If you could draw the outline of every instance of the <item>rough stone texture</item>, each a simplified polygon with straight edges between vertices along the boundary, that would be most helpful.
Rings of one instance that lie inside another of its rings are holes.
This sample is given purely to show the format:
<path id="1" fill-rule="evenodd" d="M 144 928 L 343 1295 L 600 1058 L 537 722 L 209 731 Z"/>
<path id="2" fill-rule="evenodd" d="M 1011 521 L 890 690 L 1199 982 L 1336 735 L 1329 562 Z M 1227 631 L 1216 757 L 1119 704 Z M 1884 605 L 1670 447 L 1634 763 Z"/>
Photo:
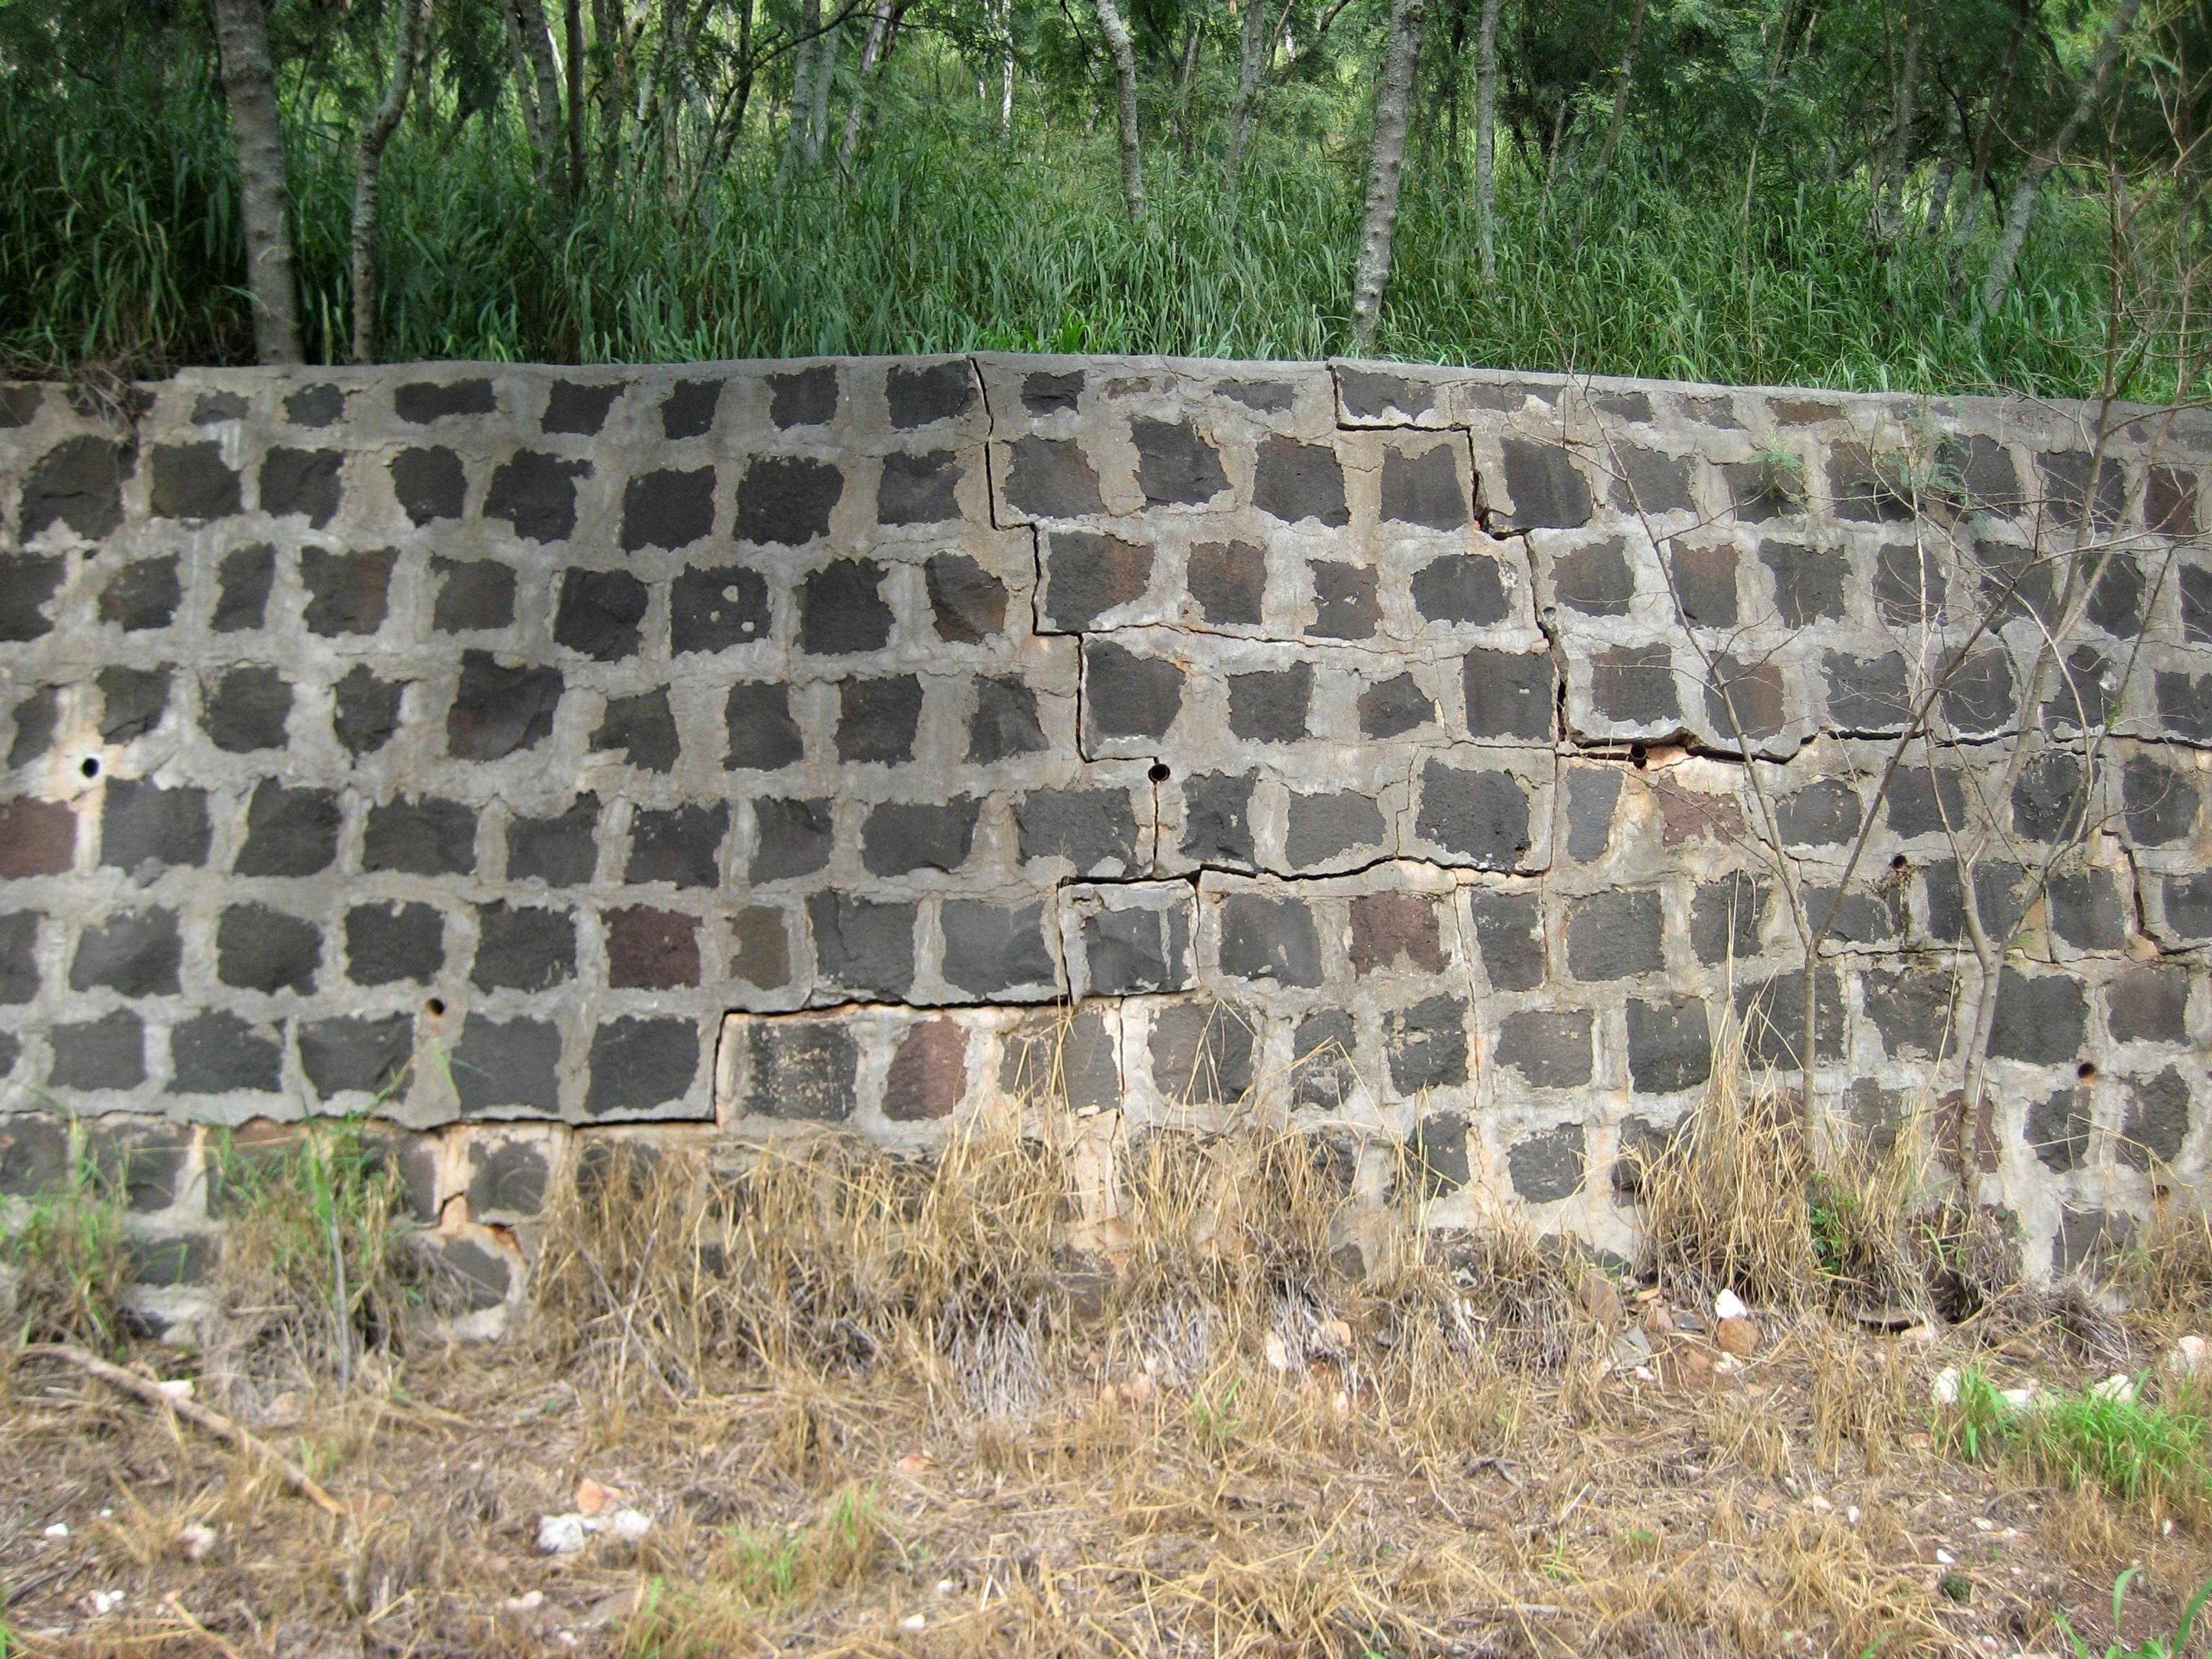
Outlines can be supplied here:
<path id="1" fill-rule="evenodd" d="M 1504 1199 L 1623 1249 L 1633 1224 L 1627 1153 L 1695 1103 L 1732 1000 L 1764 1061 L 1794 1067 L 1802 963 L 1790 899 L 1834 910 L 1818 975 L 1823 1097 L 1874 1125 L 1953 1089 L 1972 981 L 1966 904 L 2012 939 L 1996 1008 L 1987 1200 L 2013 1208 L 2038 1260 L 2075 1261 L 2148 1209 L 2154 1184 L 2203 1182 L 2212 911 L 2200 759 L 2212 745 L 2212 565 L 2198 527 L 2212 447 L 2201 419 L 2132 424 L 2093 477 L 2089 410 L 1417 368 L 989 356 L 634 368 L 454 366 L 187 372 L 111 429 L 52 387 L 8 390 L 0 487 L 0 1192 L 46 1180 L 68 1150 L 61 1118 L 191 1124 L 146 1261 L 169 1278 L 204 1270 L 204 1129 L 354 1109 L 447 1139 L 409 1179 L 448 1257 L 497 1301 L 516 1274 L 481 1223 L 532 1220 L 580 1158 L 565 1137 L 632 1121 L 842 1123 L 917 1148 L 1011 1091 L 1128 1122 L 1211 1121 L 1243 1103 L 1394 1146 L 1452 1226 Z M 2038 540 L 2083 523 L 2117 544 L 2005 793 L 1999 757 L 2058 594 Z M 1930 728 L 1877 801 L 1889 744 L 1984 601 L 2002 611 L 1935 700 Z M 1949 830 L 1987 799 L 2008 842 L 1963 882 Z M 1772 812 L 1785 870 L 1751 854 Z M 1916 516 L 1904 477 L 1951 492 Z"/>

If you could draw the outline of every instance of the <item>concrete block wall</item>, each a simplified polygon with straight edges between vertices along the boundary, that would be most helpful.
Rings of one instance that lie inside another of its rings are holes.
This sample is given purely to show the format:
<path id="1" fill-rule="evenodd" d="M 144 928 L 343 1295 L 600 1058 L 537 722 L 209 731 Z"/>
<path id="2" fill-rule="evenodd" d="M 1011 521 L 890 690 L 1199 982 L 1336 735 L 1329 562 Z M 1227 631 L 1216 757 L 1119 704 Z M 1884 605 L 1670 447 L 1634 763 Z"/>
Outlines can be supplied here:
<path id="1" fill-rule="evenodd" d="M 596 1133 L 708 1136 L 830 1121 L 917 1146 L 996 1099 L 1046 1095 L 1104 1129 L 1219 1116 L 1239 1101 L 1355 1133 L 1376 1171 L 1411 1156 L 1440 1222 L 1469 1224 L 1498 1201 L 1618 1249 L 1632 1238 L 1620 1159 L 1698 1099 L 1723 1007 L 1795 1006 L 1803 963 L 1777 882 L 1830 888 L 1871 814 L 1860 880 L 1820 966 L 1826 1097 L 1875 1127 L 1955 1088 L 1961 908 L 1946 804 L 1997 790 L 2008 849 L 1979 874 L 1986 908 L 2051 845 L 2082 838 L 2020 937 L 2001 994 L 1984 1193 L 2021 1214 L 2034 1261 L 2063 1267 L 2204 1164 L 2212 906 L 2203 772 L 2212 750 L 2212 424 L 2140 412 L 2096 452 L 2094 408 L 1707 387 L 1402 367 L 988 356 L 606 368 L 447 364 L 302 371 L 194 370 L 113 401 L 50 385 L 0 391 L 0 1194 L 43 1180 L 66 1112 L 169 1172 L 141 1194 L 149 1237 L 207 1240 L 207 1131 L 367 1111 L 405 1137 L 416 1203 L 495 1253 Z M 2008 789 L 1999 776 L 2058 562 L 2084 523 L 2114 554 Z M 1873 791 L 1933 661 L 1973 644 L 1887 799 Z M 1993 629 L 1972 627 L 1991 583 L 2014 596 Z M 2086 839 L 2069 802 L 2094 777 Z M 1784 862 L 1760 846 L 1770 800 Z"/>

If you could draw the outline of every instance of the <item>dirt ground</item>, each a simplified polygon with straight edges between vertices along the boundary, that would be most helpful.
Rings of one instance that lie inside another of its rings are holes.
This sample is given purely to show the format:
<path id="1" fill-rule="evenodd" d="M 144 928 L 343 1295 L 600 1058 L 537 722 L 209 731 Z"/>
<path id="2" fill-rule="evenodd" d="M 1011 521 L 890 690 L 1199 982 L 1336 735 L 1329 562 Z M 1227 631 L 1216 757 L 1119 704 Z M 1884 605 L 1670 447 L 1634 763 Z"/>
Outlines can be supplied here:
<path id="1" fill-rule="evenodd" d="M 346 1513 L 324 1514 L 258 1460 L 52 1358 L 16 1357 L 0 1379 L 0 1648 L 28 1655 L 942 1654 L 1290 1655 L 2021 1654 L 2063 1651 L 2057 1614 L 2101 1650 L 2117 1574 L 2140 1564 L 2124 1617 L 2127 1640 L 2171 1632 L 2181 1603 L 2212 1571 L 2212 1540 L 2193 1523 L 1948 1451 L 1929 1386 L 1945 1365 L 1978 1363 L 2001 1383 L 2086 1384 L 2112 1367 L 2070 1358 L 2055 1330 L 2028 1330 L 1991 1352 L 1972 1333 L 1871 1333 L 1826 1316 L 1760 1317 L 1757 1352 L 1733 1361 L 1697 1332 L 1660 1332 L 1650 1362 L 1607 1365 L 1616 1335 L 1650 1312 L 1630 1293 L 1615 1324 L 1581 1320 L 1558 1367 L 1521 1371 L 1474 1353 L 1453 1375 L 1407 1369 L 1390 1327 L 1357 1310 L 1302 1367 L 1242 1353 L 1182 1385 L 1097 1348 L 1091 1367 L 1015 1417 L 981 1418 L 942 1389 L 882 1378 L 729 1373 L 687 1396 L 536 1357 L 526 1345 L 434 1349 L 360 1376 L 350 1398 L 278 1399 L 258 1431 L 323 1481 Z M 575 1553 L 540 1553 L 541 1518 L 574 1511 L 586 1504 L 650 1517 L 641 1540 L 595 1534 Z M 2136 1369 L 2148 1371 L 2179 1328 L 2143 1318 L 2131 1334 Z M 147 1345 L 132 1359 L 149 1376 L 191 1376 L 191 1355 Z"/>

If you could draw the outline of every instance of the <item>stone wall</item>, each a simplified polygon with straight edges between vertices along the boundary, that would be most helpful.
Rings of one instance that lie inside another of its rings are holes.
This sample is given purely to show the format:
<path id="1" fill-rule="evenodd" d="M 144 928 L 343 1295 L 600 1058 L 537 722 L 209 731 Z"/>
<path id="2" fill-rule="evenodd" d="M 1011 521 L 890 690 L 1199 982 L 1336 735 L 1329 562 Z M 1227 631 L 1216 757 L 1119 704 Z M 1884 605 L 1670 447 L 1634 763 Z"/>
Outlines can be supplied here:
<path id="1" fill-rule="evenodd" d="M 1979 799 L 2004 838 L 1978 879 L 1993 915 L 2054 845 L 2073 845 L 2024 922 L 2000 996 L 1984 1191 L 2020 1212 L 2036 1261 L 2065 1263 L 2203 1156 L 2212 901 L 2202 775 L 2212 742 L 2212 557 L 2197 539 L 2212 430 L 2198 417 L 2123 424 L 2093 480 L 2094 407 L 1779 392 L 1412 368 L 990 356 L 582 369 L 444 364 L 363 370 L 193 371 L 114 401 L 54 386 L 0 390 L 0 1191 L 27 1192 L 58 1166 L 62 1111 L 93 1117 L 95 1151 L 135 1146 L 133 1195 L 183 1278 L 206 1254 L 205 1129 L 369 1110 L 405 1132 L 416 1206 L 495 1253 L 589 1130 L 640 1122 L 748 1133 L 822 1120 L 917 1146 L 1006 1094 L 1063 1098 L 1103 1152 L 1128 1127 L 1255 1100 L 1341 1134 L 1374 1191 L 1407 1154 L 1446 1223 L 1513 1195 L 1542 1224 L 1625 1248 L 1620 1159 L 1698 1098 L 1722 1008 L 1794 1004 L 1802 954 L 1779 887 L 1832 888 L 1870 809 L 1875 824 L 1820 972 L 1826 1097 L 1876 1129 L 1956 1086 L 1960 882 L 1946 817 Z M 2008 733 L 2076 532 L 2119 544 L 2008 785 Z M 1887 797 L 1874 789 L 1934 662 L 1974 647 Z M 1981 598 L 2016 577 L 2014 601 L 1977 635 Z M 1757 1054 L 1794 1065 L 1792 1037 L 1759 1028 Z"/>

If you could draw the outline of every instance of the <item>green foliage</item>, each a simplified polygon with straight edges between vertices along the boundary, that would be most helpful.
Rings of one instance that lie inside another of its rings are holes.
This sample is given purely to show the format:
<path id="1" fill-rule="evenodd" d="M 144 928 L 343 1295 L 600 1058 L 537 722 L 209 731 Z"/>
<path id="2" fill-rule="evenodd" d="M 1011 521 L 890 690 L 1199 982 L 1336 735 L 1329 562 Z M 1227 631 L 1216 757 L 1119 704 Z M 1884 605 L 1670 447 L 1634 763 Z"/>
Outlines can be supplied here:
<path id="1" fill-rule="evenodd" d="M 1967 1366 L 1959 1373 L 1957 1402 L 1939 1422 L 1939 1443 L 1946 1452 L 1974 1463 L 1991 1461 L 2008 1445 L 2018 1414 L 1993 1382 L 1976 1367 Z"/>
<path id="2" fill-rule="evenodd" d="M 1937 1421 L 1940 1445 L 1948 1453 L 1978 1463 L 2011 1458 L 2056 1484 L 2096 1486 L 2118 1502 L 2160 1512 L 2201 1516 L 2212 1502 L 2212 1469 L 2206 1462 L 2207 1438 L 2212 1430 L 2201 1395 L 2182 1389 L 2154 1404 L 2094 1390 L 2038 1397 L 2016 1407 L 1978 1369 L 1967 1366 L 1959 1373 L 1957 1402 L 1943 1409 Z"/>
<path id="3" fill-rule="evenodd" d="M 0 1265 L 15 1280 L 15 1322 L 19 1342 L 67 1341 L 106 1353 L 118 1349 L 125 1337 L 120 1297 L 133 1277 L 131 1242 L 125 1228 L 127 1170 L 103 1170 L 86 1149 L 82 1125 L 71 1123 L 71 1158 L 59 1186 L 27 1203 L 16 1224 L 0 1235 Z"/>
<path id="4" fill-rule="evenodd" d="M 2212 1593 L 2212 1581 L 2199 1589 L 2185 1607 L 2172 1638 L 2153 1637 L 2131 1647 L 2120 1639 L 2124 1598 L 2130 1582 L 2142 1569 L 2138 1565 L 2126 1569 L 2115 1582 L 2112 1602 L 2113 1641 L 2106 1646 L 2100 1659 L 2179 1659 L 2185 1653 L 2194 1624 Z M 2092 1659 L 2091 1650 L 2063 1616 L 2057 1621 L 2076 1659 Z"/>

